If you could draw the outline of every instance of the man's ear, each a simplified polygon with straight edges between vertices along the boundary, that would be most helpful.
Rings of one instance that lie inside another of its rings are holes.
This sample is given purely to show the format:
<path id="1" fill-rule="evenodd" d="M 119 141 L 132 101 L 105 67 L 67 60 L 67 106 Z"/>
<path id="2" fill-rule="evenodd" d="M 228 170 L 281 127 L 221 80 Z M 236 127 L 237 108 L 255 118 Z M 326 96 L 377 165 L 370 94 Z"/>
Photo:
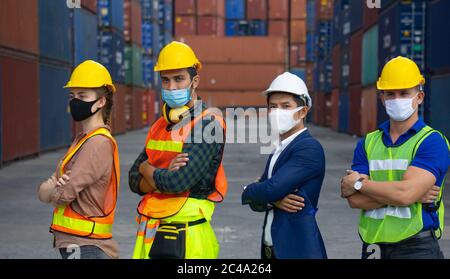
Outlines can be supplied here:
<path id="1" fill-rule="evenodd" d="M 193 78 L 192 85 L 193 89 L 196 89 L 198 86 L 200 81 L 200 77 L 201 76 L 197 75 Z"/>
<path id="2" fill-rule="evenodd" d="M 423 104 L 425 96 L 425 93 L 422 89 L 418 94 L 419 100 L 418 98 L 418 103 L 419 105 Z"/>

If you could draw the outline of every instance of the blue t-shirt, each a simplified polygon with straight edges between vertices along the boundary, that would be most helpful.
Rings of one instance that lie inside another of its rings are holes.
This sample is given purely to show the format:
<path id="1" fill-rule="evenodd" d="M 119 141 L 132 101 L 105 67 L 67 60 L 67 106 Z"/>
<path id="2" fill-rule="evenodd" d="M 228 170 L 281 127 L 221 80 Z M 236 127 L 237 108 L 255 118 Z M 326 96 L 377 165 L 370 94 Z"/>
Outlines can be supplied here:
<path id="1" fill-rule="evenodd" d="M 438 133 L 431 133 L 421 144 L 417 150 L 416 155 L 413 159 L 410 165 L 426 170 L 433 174 L 436 179 L 435 185 L 441 186 L 450 163 L 450 156 L 447 144 L 444 138 Z M 390 124 L 389 120 L 383 123 L 378 128 L 383 131 L 382 141 L 388 147 L 393 147 L 401 145 L 427 125 L 420 118 L 410 129 L 398 138 L 397 142 L 394 145 L 389 133 L 390 129 Z M 359 173 L 369 175 L 369 165 L 364 148 L 364 142 L 365 138 L 362 138 L 358 143 L 355 149 L 353 159 L 352 170 L 359 172 Z M 439 228 L 439 221 L 436 212 L 430 212 L 423 209 L 422 213 L 424 226 L 424 230 L 435 229 Z"/>

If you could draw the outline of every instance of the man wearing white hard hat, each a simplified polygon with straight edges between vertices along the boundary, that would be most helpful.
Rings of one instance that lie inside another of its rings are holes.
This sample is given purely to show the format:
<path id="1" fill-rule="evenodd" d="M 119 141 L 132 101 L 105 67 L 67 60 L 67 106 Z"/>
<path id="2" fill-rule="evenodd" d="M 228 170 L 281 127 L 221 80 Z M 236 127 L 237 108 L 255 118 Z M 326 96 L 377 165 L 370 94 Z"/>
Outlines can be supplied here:
<path id="1" fill-rule="evenodd" d="M 302 79 L 290 73 L 286 72 L 276 78 L 267 90 L 263 92 L 267 99 L 271 129 L 279 135 L 279 139 L 275 144 L 275 150 L 268 160 L 262 177 L 256 182 L 245 187 L 242 196 L 242 204 L 249 204 L 252 210 L 266 213 L 262 237 L 261 258 L 266 259 L 323 259 L 327 258 L 325 247 L 315 217 L 317 211 L 318 200 L 325 172 L 325 160 L 323 148 L 319 142 L 311 136 L 304 124 L 306 116 L 312 104 L 307 88 Z"/>

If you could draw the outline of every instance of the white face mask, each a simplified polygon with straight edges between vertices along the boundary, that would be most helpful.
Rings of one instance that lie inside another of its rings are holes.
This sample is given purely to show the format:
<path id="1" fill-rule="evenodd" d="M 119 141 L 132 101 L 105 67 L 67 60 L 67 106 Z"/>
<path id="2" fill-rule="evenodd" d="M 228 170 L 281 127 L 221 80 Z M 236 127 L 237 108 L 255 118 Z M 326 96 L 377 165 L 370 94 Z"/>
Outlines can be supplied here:
<path id="1" fill-rule="evenodd" d="M 413 107 L 413 102 L 414 98 L 419 94 L 416 94 L 413 98 L 401 99 L 385 100 L 386 111 L 390 118 L 394 120 L 395 121 L 404 121 L 409 118 L 411 117 L 411 115 L 416 111 Z"/>
<path id="2" fill-rule="evenodd" d="M 269 115 L 270 119 L 270 126 L 271 124 L 272 131 L 277 131 L 280 135 L 285 133 L 289 131 L 296 125 L 300 123 L 301 119 L 297 120 L 294 119 L 294 114 L 302 109 L 304 107 L 299 107 L 297 108 L 292 110 L 280 109 L 272 109 Z"/>

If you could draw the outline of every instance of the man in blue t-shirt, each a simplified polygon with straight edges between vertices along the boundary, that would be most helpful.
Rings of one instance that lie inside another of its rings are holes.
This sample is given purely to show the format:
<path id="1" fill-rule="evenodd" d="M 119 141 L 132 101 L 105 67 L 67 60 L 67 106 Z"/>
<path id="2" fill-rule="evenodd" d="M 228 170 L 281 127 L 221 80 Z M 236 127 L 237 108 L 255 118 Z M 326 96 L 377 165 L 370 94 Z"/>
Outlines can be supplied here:
<path id="1" fill-rule="evenodd" d="M 381 259 L 413 258 L 417 259 L 444 258 L 437 240 L 442 235 L 444 207 L 442 200 L 442 192 L 445 176 L 449 166 L 449 148 L 447 139 L 439 132 L 426 125 L 418 115 L 418 108 L 424 99 L 423 85 L 425 81 L 416 64 L 408 58 L 396 57 L 386 64 L 377 83 L 377 89 L 381 91 L 381 98 L 390 119 L 380 125 L 378 130 L 368 134 L 358 143 L 354 153 L 352 169 L 341 181 L 341 193 L 352 208 L 362 209 L 359 227 L 359 233 L 363 243 L 362 258 L 373 258 L 369 251 L 379 250 Z"/>

